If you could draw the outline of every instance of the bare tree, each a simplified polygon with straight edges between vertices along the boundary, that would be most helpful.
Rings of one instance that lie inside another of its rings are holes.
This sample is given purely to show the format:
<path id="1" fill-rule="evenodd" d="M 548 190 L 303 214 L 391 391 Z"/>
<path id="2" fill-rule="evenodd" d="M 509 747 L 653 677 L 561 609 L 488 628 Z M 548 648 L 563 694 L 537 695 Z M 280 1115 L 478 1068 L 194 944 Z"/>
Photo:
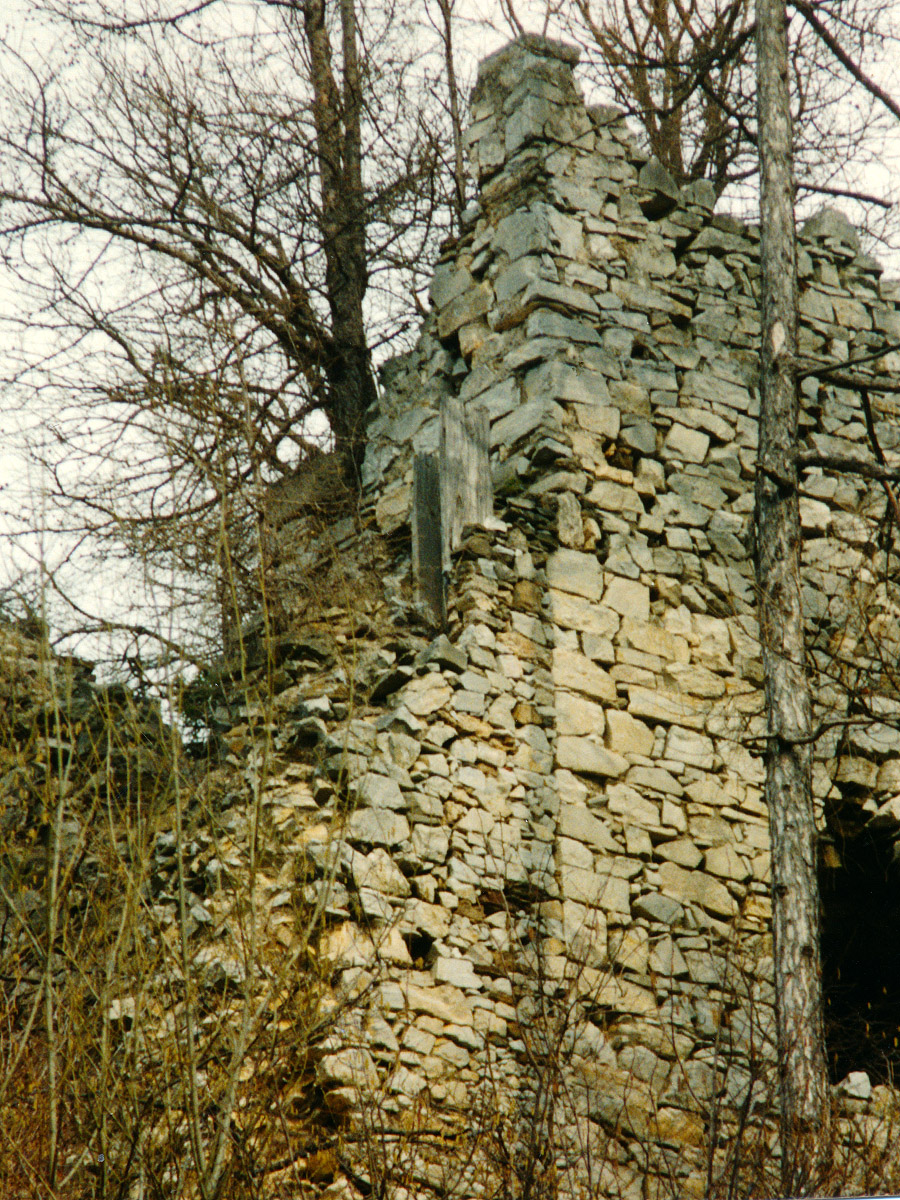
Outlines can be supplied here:
<path id="1" fill-rule="evenodd" d="M 758 113 L 761 193 L 762 338 L 759 433 L 756 484 L 756 555 L 761 645 L 765 679 L 767 730 L 765 791 L 770 821 L 776 1011 L 780 1078 L 783 1189 L 793 1195 L 816 1181 L 828 1141 L 829 1107 L 822 1008 L 816 834 L 812 795 L 812 737 L 800 571 L 801 536 L 798 493 L 797 284 L 792 136 L 786 18 L 783 0 L 757 0 Z"/>
<path id="2" fill-rule="evenodd" d="M 610 0 L 572 0 L 547 7 L 548 23 L 585 47 L 585 66 L 593 83 L 638 122 L 650 152 L 666 166 L 679 185 L 706 178 L 719 194 L 746 185 L 754 192 L 758 179 L 755 97 L 755 14 L 750 0 Z M 839 7 L 798 3 L 788 52 L 796 85 L 792 97 L 795 135 L 795 171 L 798 196 L 822 194 L 861 200 L 873 232 L 881 234 L 894 197 L 875 194 L 863 183 L 863 165 L 877 162 L 891 121 L 876 102 L 877 83 L 860 67 L 895 39 L 891 7 L 875 0 L 857 0 Z"/>
<path id="3" fill-rule="evenodd" d="M 0 243 L 22 304 L 22 355 L 5 367 L 6 381 L 26 400 L 39 443 L 31 442 L 53 486 L 59 529 L 78 539 L 104 528 L 127 547 L 186 576 L 211 564 L 227 527 L 232 564 L 245 574 L 256 509 L 253 489 L 293 468 L 314 442 L 334 444 L 354 479 L 364 445 L 366 412 L 376 395 L 372 359 L 415 320 L 408 298 L 426 283 L 437 248 L 461 202 L 458 163 L 450 170 L 441 145 L 448 117 L 434 101 L 435 79 L 420 70 L 417 51 L 452 64 L 449 6 L 439 45 L 419 18 L 386 4 L 364 7 L 349 0 L 263 0 L 236 9 L 224 0 L 165 10 L 140 3 L 123 11 L 100 0 L 84 5 L 35 6 L 42 35 L 31 42 L 9 40 L 3 50 L 3 165 L 0 169 Z"/>

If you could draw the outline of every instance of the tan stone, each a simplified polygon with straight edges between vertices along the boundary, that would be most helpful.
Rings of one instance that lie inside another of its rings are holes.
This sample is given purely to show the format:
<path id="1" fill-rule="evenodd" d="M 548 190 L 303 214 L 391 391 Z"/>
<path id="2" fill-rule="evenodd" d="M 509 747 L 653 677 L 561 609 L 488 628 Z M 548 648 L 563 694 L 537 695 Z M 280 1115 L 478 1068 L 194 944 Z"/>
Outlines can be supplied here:
<path id="1" fill-rule="evenodd" d="M 619 755 L 635 754 L 648 757 L 652 754 L 655 738 L 652 730 L 626 712 L 610 709 L 607 713 L 607 734 L 606 741 L 610 750 Z"/>
<path id="2" fill-rule="evenodd" d="M 679 691 L 703 698 L 714 699 L 723 696 L 725 692 L 725 683 L 722 677 L 704 667 L 691 664 L 671 663 L 664 669 L 663 678 Z"/>
<path id="3" fill-rule="evenodd" d="M 383 493 L 378 499 L 375 506 L 375 519 L 379 529 L 384 533 L 389 534 L 394 532 L 408 520 L 411 509 L 412 487 L 411 483 L 404 482 Z"/>
<path id="4" fill-rule="evenodd" d="M 689 642 L 683 637 L 674 634 L 660 626 L 637 620 L 632 616 L 626 615 L 621 623 L 617 640 L 622 644 L 671 662 L 688 663 L 690 658 Z"/>
<path id="5" fill-rule="evenodd" d="M 599 819 L 585 806 L 572 803 L 562 803 L 558 819 L 558 830 L 561 836 L 575 839 L 602 850 L 619 853 L 621 849 L 614 840 L 607 824 Z"/>
<path id="6" fill-rule="evenodd" d="M 621 815 L 628 820 L 646 828 L 657 828 L 660 824 L 658 807 L 654 802 L 644 797 L 633 788 L 623 784 L 615 784 L 608 789 L 608 806 L 610 813 Z"/>
<path id="7" fill-rule="evenodd" d="M 587 500 L 603 510 L 613 512 L 621 512 L 634 515 L 642 515 L 644 511 L 639 495 L 633 488 L 624 486 L 605 480 L 599 480 L 587 495 Z"/>
<path id="8" fill-rule="evenodd" d="M 551 587 L 592 600 L 599 600 L 603 584 L 603 574 L 596 556 L 572 549 L 560 549 L 548 558 L 546 567 L 548 583 Z"/>
<path id="9" fill-rule="evenodd" d="M 725 886 L 715 879 L 699 870 L 687 871 L 673 863 L 665 862 L 659 868 L 659 880 L 663 891 L 681 902 L 689 901 L 696 904 L 717 916 L 730 917 L 734 916 L 737 910 L 736 902 Z"/>
<path id="10" fill-rule="evenodd" d="M 637 581 L 618 576 L 613 576 L 603 596 L 603 604 L 621 614 L 646 623 L 649 617 L 649 589 Z"/>
<path id="11" fill-rule="evenodd" d="M 747 863 L 735 850 L 731 845 L 726 844 L 707 850 L 705 857 L 705 869 L 712 874 L 727 879 L 743 882 L 751 877 L 751 870 Z"/>
<path id="12" fill-rule="evenodd" d="M 558 687 L 564 687 L 613 704 L 617 697 L 615 683 L 608 674 L 587 657 L 577 652 L 554 648 L 552 660 L 553 683 Z"/>
<path id="13" fill-rule="evenodd" d="M 610 638 L 615 634 L 619 623 L 619 617 L 617 613 L 595 601 L 590 601 L 551 587 L 548 591 L 551 616 L 555 623 L 563 628 Z"/>
<path id="14" fill-rule="evenodd" d="M 439 673 L 432 673 L 411 680 L 400 693 L 402 701 L 410 712 L 415 716 L 426 716 L 435 712 L 449 702 L 453 693 L 452 689 Z"/>
<path id="15" fill-rule="evenodd" d="M 358 888 L 367 887 L 381 894 L 404 898 L 410 895 L 410 884 L 396 866 L 384 848 L 378 847 L 366 856 L 358 854 L 354 855 L 352 869 L 354 882 Z"/>
<path id="16" fill-rule="evenodd" d="M 564 865 L 559 868 L 560 891 L 564 900 L 571 900 L 614 913 L 630 916 L 629 886 L 626 880 L 613 876 L 599 864 L 592 870 Z"/>
<path id="17" fill-rule="evenodd" d="M 403 996 L 407 1007 L 411 1010 L 431 1016 L 444 1023 L 468 1026 L 472 1026 L 472 1008 L 464 993 L 455 987 L 446 984 L 432 987 L 423 987 L 409 982 L 402 986 Z"/>
<path id="18" fill-rule="evenodd" d="M 610 961 L 617 969 L 627 969 L 640 974 L 645 974 L 649 961 L 649 934 L 646 928 L 632 925 L 615 930 L 608 935 L 608 941 Z"/>
<path id="19" fill-rule="evenodd" d="M 557 765 L 581 773 L 616 778 L 625 773 L 629 766 L 628 760 L 585 737 L 560 736 L 557 743 Z"/>
<path id="20" fill-rule="evenodd" d="M 599 736 L 603 734 L 606 724 L 604 709 L 599 705 L 583 697 L 567 692 L 560 692 L 556 699 L 556 725 L 559 734 L 578 736 L 593 734 Z M 622 752 L 615 747 L 610 747 L 618 753 Z"/>
<path id="21" fill-rule="evenodd" d="M 704 727 L 706 713 L 709 709 L 709 703 L 686 693 L 678 693 L 659 689 L 654 690 L 638 685 L 633 685 L 628 688 L 629 700 L 628 711 L 635 716 L 700 730 Z"/>
<path id="22" fill-rule="evenodd" d="M 673 841 L 660 843 L 655 848 L 655 854 L 658 858 L 675 863 L 685 868 L 692 869 L 700 865 L 703 861 L 703 855 L 689 838 L 681 838 Z"/>
<path id="23" fill-rule="evenodd" d="M 710 445 L 710 439 L 708 435 L 698 430 L 688 428 L 674 421 L 665 440 L 665 448 L 671 456 L 686 462 L 701 464 L 705 459 Z"/>

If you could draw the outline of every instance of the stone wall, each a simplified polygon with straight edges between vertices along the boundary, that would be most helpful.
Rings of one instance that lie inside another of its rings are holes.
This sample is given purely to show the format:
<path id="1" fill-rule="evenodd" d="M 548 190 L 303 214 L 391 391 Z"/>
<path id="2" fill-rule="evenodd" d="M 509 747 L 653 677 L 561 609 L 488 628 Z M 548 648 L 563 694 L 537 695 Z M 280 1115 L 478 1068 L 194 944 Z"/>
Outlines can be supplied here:
<path id="1" fill-rule="evenodd" d="M 496 1108 L 515 1129 L 534 1127 L 554 1045 L 567 1114 L 555 1145 L 558 1179 L 589 1179 L 605 1194 L 646 1195 L 647 1180 L 676 1182 L 681 1194 L 705 1194 L 711 1109 L 724 1128 L 743 1105 L 763 1130 L 771 1113 L 772 1003 L 767 817 L 761 791 L 762 688 L 754 608 L 752 521 L 758 402 L 758 230 L 716 212 L 705 183 L 679 190 L 658 162 L 645 160 L 617 111 L 585 107 L 574 84 L 572 49 L 526 37 L 481 64 L 467 141 L 479 192 L 431 284 L 432 310 L 413 353 L 386 369 L 382 402 L 369 427 L 360 544 L 379 544 L 386 595 L 363 594 L 334 621 L 349 632 L 371 609 L 390 610 L 393 631 L 356 658 L 360 682 L 352 703 L 332 708 L 327 697 L 349 677 L 310 668 L 297 686 L 308 698 L 315 780 L 305 834 L 312 894 L 329 906 L 331 924 L 319 947 L 339 988 L 364 993 L 366 1016 L 319 1069 L 335 1108 L 376 1092 L 386 1113 L 422 1107 L 455 1123 Z M 814 788 L 823 840 L 823 879 L 837 878 L 874 830 L 890 850 L 900 814 L 900 700 L 892 672 L 899 640 L 894 511 L 882 487 L 826 466 L 838 456 L 875 461 L 860 395 L 810 375 L 803 379 L 802 442 L 812 464 L 803 472 L 804 588 L 817 716 L 826 726 L 817 744 Z M 841 215 L 825 211 L 804 226 L 800 249 L 801 352 L 811 367 L 865 357 L 871 380 L 871 428 L 888 464 L 900 460 L 895 400 L 877 386 L 900 365 L 900 299 Z M 497 529 L 470 532 L 452 565 L 447 633 L 424 630 L 409 599 L 409 527 L 413 453 L 435 449 L 442 397 L 486 408 L 490 422 Z M 890 1093 L 855 1074 L 842 1088 L 858 1129 L 871 1142 Z M 320 816 L 346 811 L 339 838 Z M 439 1186 L 440 1154 L 419 1180 Z M 834 928 L 832 952 L 840 958 L 847 938 Z M 727 1139 L 708 1162 L 726 1163 Z"/>

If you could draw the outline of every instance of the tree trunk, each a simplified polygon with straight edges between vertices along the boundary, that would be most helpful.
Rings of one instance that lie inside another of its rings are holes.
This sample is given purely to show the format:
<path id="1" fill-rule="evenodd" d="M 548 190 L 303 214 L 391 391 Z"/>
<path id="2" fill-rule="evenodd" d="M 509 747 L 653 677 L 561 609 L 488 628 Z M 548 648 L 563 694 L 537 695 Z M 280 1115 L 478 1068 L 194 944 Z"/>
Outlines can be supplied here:
<path id="1" fill-rule="evenodd" d="M 822 1013 L 816 837 L 811 788 L 812 760 L 810 691 L 806 672 L 800 572 L 800 534 L 797 467 L 798 403 L 796 382 L 797 298 L 792 135 L 789 99 L 787 37 L 784 0 L 757 0 L 758 112 L 761 195 L 762 332 L 759 437 L 756 484 L 756 536 L 760 626 L 767 710 L 766 794 L 771 826 L 773 920 L 777 1030 L 780 1080 L 783 1195 L 798 1195 L 816 1183 L 826 1164 L 830 1112 Z"/>
<path id="2" fill-rule="evenodd" d="M 321 184 L 321 225 L 326 268 L 325 282 L 332 323 L 330 351 L 325 366 L 329 392 L 328 410 L 337 446 L 352 473 L 360 463 L 364 448 L 364 416 L 376 396 L 364 323 L 363 302 L 367 287 L 366 217 L 361 165 L 361 127 L 362 89 L 357 48 L 355 0 L 340 0 L 341 48 L 343 63 L 343 87 L 339 89 L 333 73 L 331 40 L 327 29 L 325 0 L 305 0 L 303 11 L 314 92 L 313 110 Z"/>

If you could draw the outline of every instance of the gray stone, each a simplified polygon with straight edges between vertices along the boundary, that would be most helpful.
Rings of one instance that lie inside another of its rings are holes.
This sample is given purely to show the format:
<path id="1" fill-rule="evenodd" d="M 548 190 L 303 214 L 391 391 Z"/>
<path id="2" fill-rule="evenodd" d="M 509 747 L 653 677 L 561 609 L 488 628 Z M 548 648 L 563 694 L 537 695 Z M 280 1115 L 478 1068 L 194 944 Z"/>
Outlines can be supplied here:
<path id="1" fill-rule="evenodd" d="M 542 338 L 551 338 L 563 341 L 593 345 L 601 345 L 601 338 L 595 327 L 587 322 L 567 317 L 547 309 L 541 309 L 528 316 L 526 328 L 526 337 L 530 340 Z"/>
<path id="2" fill-rule="evenodd" d="M 456 988 L 474 990 L 483 987 L 481 978 L 476 974 L 472 964 L 468 959 L 440 957 L 435 962 L 433 968 L 434 977 L 437 984 L 449 984 Z"/>
<path id="3" fill-rule="evenodd" d="M 554 416 L 554 406 L 549 402 L 541 400 L 527 403 L 514 410 L 491 425 L 490 434 L 490 443 L 492 448 L 496 446 L 512 446 L 539 427 L 544 420 Z"/>
<path id="4" fill-rule="evenodd" d="M 524 384 L 527 399 L 544 398 L 587 405 L 608 405 L 610 401 L 606 379 L 602 374 L 588 369 L 578 370 L 563 362 L 557 360 L 543 363 L 526 374 Z"/>
<path id="5" fill-rule="evenodd" d="M 449 848 L 449 834 L 445 829 L 433 826 L 419 824 L 414 826 L 411 839 L 413 851 L 417 858 L 430 862 L 441 863 L 445 862 Z"/>
<path id="6" fill-rule="evenodd" d="M 641 896 L 634 903 L 632 907 L 635 916 L 641 917 L 666 924 L 680 924 L 684 915 L 684 910 L 681 904 L 669 897 L 657 892 L 652 892 Z"/>
<path id="7" fill-rule="evenodd" d="M 356 810 L 351 814 L 347 824 L 347 836 L 352 840 L 366 844 L 390 846 L 398 844 L 408 838 L 410 833 L 408 822 L 404 816 L 388 810 L 378 810 L 370 808 L 362 808 Z"/>
<path id="8" fill-rule="evenodd" d="M 561 806 L 558 821 L 558 830 L 562 836 L 578 840 L 601 850 L 619 854 L 620 848 L 613 838 L 607 824 L 599 819 L 586 807 L 569 802 Z"/>
<path id="9" fill-rule="evenodd" d="M 651 158 L 641 169 L 638 174 L 638 183 L 641 188 L 654 191 L 676 203 L 681 197 L 681 193 L 671 174 L 657 158 Z"/>
<path id="10" fill-rule="evenodd" d="M 438 335 L 443 339 L 448 337 L 462 326 L 472 322 L 488 313 L 493 297 L 492 289 L 488 283 L 481 283 L 462 295 L 450 301 L 438 314 Z"/>
<path id="11" fill-rule="evenodd" d="M 737 911 L 737 904 L 725 886 L 714 878 L 698 870 L 687 871 L 673 863 L 665 862 L 659 866 L 659 877 L 662 888 L 680 902 L 690 901 L 718 916 L 732 918 Z"/>
<path id="12" fill-rule="evenodd" d="M 801 229 L 801 237 L 813 240 L 831 240 L 850 249 L 854 254 L 858 254 L 860 249 L 860 241 L 858 232 L 843 213 L 826 207 L 805 222 Z"/>
<path id="13" fill-rule="evenodd" d="M 666 456 L 694 463 L 701 463 L 705 460 L 709 447 L 710 439 L 707 434 L 686 427 L 678 422 L 673 422 L 664 443 L 664 449 Z"/>
<path id="14" fill-rule="evenodd" d="M 381 894 L 406 898 L 411 894 L 410 884 L 384 849 L 379 847 L 367 855 L 354 855 L 352 869 L 354 882 L 358 888 L 368 888 Z"/>
<path id="15" fill-rule="evenodd" d="M 370 772 L 365 775 L 359 785 L 358 792 L 359 804 L 364 807 L 378 808 L 401 809 L 405 807 L 404 797 L 397 782 L 391 778 Z"/>

